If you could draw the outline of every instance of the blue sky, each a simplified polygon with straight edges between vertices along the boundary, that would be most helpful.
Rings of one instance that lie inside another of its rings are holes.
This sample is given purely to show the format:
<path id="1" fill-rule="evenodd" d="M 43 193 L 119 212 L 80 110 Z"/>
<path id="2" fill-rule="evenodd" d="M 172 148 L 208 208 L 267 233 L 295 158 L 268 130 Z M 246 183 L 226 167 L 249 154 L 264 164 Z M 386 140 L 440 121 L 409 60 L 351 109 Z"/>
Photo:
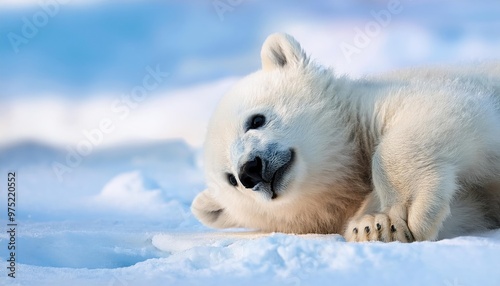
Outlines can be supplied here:
<path id="1" fill-rule="evenodd" d="M 33 7 L 1 12 L 1 25 L 2 43 L 0 50 L 1 72 L 3 91 L 29 93 L 35 90 L 54 90 L 71 93 L 77 96 L 86 96 L 96 89 L 126 89 L 143 76 L 145 66 L 160 64 L 165 70 L 172 71 L 177 70 L 185 58 L 205 56 L 220 57 L 220 51 L 217 47 L 223 39 L 229 39 L 233 47 L 242 41 L 231 29 L 223 29 L 216 17 L 212 20 L 206 18 L 213 11 L 208 11 L 207 7 L 196 8 L 191 5 L 153 3 L 146 5 L 139 3 L 118 4 L 113 3 L 70 7 L 62 7 L 60 12 L 27 43 L 19 47 L 19 53 L 15 53 L 5 34 L 13 30 L 20 35 L 23 24 L 21 19 L 34 14 L 39 8 Z M 177 74 L 172 80 L 180 83 L 197 79 L 197 72 L 193 71 L 192 75 Z M 213 76 L 221 72 L 216 70 Z"/>
<path id="2" fill-rule="evenodd" d="M 158 64 L 173 75 L 170 79 L 173 85 L 183 85 L 198 81 L 204 81 L 228 75 L 241 75 L 258 68 L 258 60 L 250 64 L 244 60 L 237 62 L 251 54 L 258 55 L 260 45 L 264 37 L 271 12 L 261 4 L 243 3 L 225 14 L 222 22 L 211 2 L 177 1 L 124 2 L 114 1 L 102 1 L 103 3 L 83 5 L 61 5 L 59 12 L 48 21 L 28 43 L 19 45 L 19 52 L 15 53 L 8 37 L 10 31 L 22 36 L 23 17 L 30 19 L 42 9 L 37 5 L 3 8 L 0 13 L 0 57 L 1 67 L 0 72 L 2 97 L 20 93 L 28 93 L 54 90 L 79 96 L 87 96 L 97 89 L 127 89 L 143 75 L 145 66 Z M 223 64 L 206 67 L 205 59 L 212 63 L 218 60 Z M 288 13 L 295 14 L 293 7 L 286 6 L 288 12 L 280 11 L 282 15 Z M 193 62 L 191 70 L 183 70 L 182 65 Z M 311 6 L 310 11 L 317 10 Z"/>
<path id="3" fill-rule="evenodd" d="M 229 76 L 241 76 L 259 68 L 259 47 L 267 35 L 289 25 L 323 21 L 354 22 L 368 21 L 372 17 L 370 12 L 385 8 L 388 1 L 354 1 L 319 4 L 315 2 L 295 1 L 243 1 L 219 17 L 214 5 L 224 1 L 94 1 L 89 5 L 75 0 L 69 4 L 61 5 L 59 11 L 25 44 L 19 45 L 19 53 L 15 52 L 8 35 L 12 33 L 22 36 L 23 18 L 32 22 L 36 14 L 44 11 L 34 0 L 25 5 L 0 4 L 0 99 L 35 96 L 50 94 L 71 98 L 85 98 L 104 93 L 126 91 L 143 77 L 145 67 L 159 65 L 171 75 L 166 86 L 172 88 L 210 81 Z M 400 1 L 406 8 L 401 14 L 394 17 L 396 24 L 405 23 L 407 27 L 415 26 L 432 36 L 432 42 L 442 42 L 441 50 L 436 48 L 420 62 L 425 63 L 439 62 L 450 57 L 446 47 L 457 47 L 465 36 L 496 45 L 500 39 L 500 5 L 497 0 L 484 1 L 444 1 L 437 3 L 430 1 Z M 402 66 L 420 63 L 416 60 L 411 60 L 404 51 L 389 51 Z M 322 36 L 327 39 L 338 31 L 332 29 Z M 410 29 L 401 39 L 413 37 Z M 393 46 L 395 50 L 400 43 L 396 41 Z M 339 51 L 332 47 L 332 54 Z M 478 58 L 491 56 L 482 54 Z"/>

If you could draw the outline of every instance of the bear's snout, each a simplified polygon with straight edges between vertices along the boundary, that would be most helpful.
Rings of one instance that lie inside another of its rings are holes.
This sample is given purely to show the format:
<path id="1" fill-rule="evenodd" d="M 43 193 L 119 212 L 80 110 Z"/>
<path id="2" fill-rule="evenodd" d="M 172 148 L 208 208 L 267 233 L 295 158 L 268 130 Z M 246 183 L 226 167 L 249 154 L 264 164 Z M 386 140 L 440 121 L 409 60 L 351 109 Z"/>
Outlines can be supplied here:
<path id="1" fill-rule="evenodd" d="M 263 163 L 261 158 L 257 156 L 253 159 L 243 164 L 240 170 L 239 177 L 242 184 L 247 188 L 252 188 L 259 183 L 263 181 Z"/>
<path id="2" fill-rule="evenodd" d="M 264 189 L 268 189 L 274 193 L 274 185 L 275 181 L 279 181 L 292 163 L 294 155 L 294 151 L 292 149 L 279 151 L 273 148 L 271 152 L 257 153 L 246 161 L 240 165 L 238 176 L 240 181 L 244 187 L 256 191 Z M 264 188 L 258 187 L 259 183 Z"/>

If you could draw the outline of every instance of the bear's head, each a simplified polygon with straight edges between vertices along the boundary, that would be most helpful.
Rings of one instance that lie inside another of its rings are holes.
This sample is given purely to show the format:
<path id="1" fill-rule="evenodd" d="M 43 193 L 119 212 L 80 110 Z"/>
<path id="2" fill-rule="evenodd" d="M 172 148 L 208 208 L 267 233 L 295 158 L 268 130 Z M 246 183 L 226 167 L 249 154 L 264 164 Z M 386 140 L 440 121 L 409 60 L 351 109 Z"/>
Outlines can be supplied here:
<path id="1" fill-rule="evenodd" d="M 340 127 L 342 119 L 338 115 L 339 106 L 331 99 L 336 91 L 335 80 L 331 71 L 312 62 L 295 39 L 285 34 L 274 34 L 269 36 L 263 45 L 261 53 L 262 69 L 242 79 L 220 102 L 210 122 L 205 143 L 205 169 L 208 189 L 198 195 L 191 206 L 196 217 L 206 225 L 219 228 L 242 227 L 273 231 L 300 232 L 290 220 L 301 220 L 323 206 L 325 193 L 342 175 L 342 170 L 349 158 L 345 131 Z"/>

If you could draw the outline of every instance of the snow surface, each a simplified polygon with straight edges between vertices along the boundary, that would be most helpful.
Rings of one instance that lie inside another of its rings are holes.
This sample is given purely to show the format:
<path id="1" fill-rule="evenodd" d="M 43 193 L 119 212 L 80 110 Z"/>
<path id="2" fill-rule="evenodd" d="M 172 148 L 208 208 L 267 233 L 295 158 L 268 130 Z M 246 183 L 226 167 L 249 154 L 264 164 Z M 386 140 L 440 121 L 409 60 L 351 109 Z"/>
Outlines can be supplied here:
<path id="1" fill-rule="evenodd" d="M 253 285 L 258 282 L 267 285 L 309 285 L 318 283 L 380 285 L 396 284 L 419 285 L 499 285 L 500 230 L 434 242 L 422 242 L 409 244 L 393 243 L 346 243 L 340 235 L 296 235 L 255 233 L 243 230 L 216 231 L 203 226 L 190 214 L 189 207 L 193 198 L 204 186 L 199 160 L 199 151 L 180 141 L 154 143 L 155 144 L 106 149 L 91 154 L 60 183 L 50 171 L 50 163 L 64 156 L 64 151 L 33 143 L 3 148 L 0 152 L 1 173 L 6 174 L 7 170 L 15 170 L 18 175 L 18 213 L 17 252 L 18 266 L 16 280 L 6 276 L 8 235 L 4 230 L 0 234 L 0 285 L 215 285 L 226 284 Z M 2 192 L 0 206 L 5 206 L 5 192 Z M 3 216 L 0 224 L 3 228 L 7 222 Z"/>

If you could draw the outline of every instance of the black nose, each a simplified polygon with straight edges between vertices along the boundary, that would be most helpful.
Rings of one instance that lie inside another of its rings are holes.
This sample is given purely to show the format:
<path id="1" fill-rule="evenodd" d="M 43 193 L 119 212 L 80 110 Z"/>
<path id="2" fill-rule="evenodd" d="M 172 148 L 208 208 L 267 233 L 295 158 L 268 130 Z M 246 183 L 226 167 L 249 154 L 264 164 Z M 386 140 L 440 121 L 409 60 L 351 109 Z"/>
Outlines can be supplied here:
<path id="1" fill-rule="evenodd" d="M 246 188 L 252 188 L 259 183 L 263 181 L 262 175 L 263 165 L 261 157 L 256 157 L 252 160 L 248 161 L 242 165 L 239 175 L 240 181 Z"/>

